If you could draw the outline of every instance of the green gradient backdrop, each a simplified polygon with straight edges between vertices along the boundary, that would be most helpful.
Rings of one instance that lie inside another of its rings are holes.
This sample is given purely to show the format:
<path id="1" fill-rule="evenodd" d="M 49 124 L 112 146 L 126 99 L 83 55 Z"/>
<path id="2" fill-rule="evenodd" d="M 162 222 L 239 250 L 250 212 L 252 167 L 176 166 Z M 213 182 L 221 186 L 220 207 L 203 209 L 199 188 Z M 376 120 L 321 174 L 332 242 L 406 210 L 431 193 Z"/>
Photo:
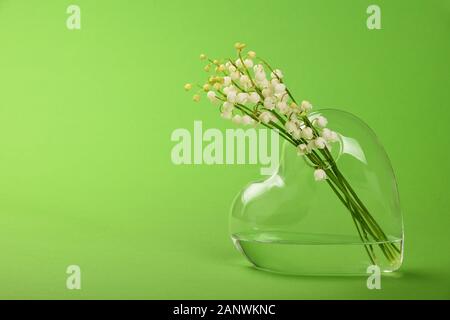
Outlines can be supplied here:
<path id="1" fill-rule="evenodd" d="M 434 1 L 245 1 L 229 0 L 222 3 L 202 1 L 26 1 L 0 0 L 0 298 L 311 298 L 450 298 L 450 225 L 448 120 L 450 116 L 450 1 Z M 232 44 L 242 40 L 286 72 L 289 85 L 300 96 L 322 107 L 336 107 L 358 114 L 378 133 L 390 156 L 398 177 L 406 228 L 406 258 L 403 271 L 395 277 L 383 278 L 383 290 L 375 292 L 366 289 L 365 279 L 329 277 L 291 277 L 260 272 L 252 269 L 233 247 L 228 237 L 228 210 L 230 202 L 240 188 L 259 174 L 256 166 L 207 166 L 175 167 L 170 161 L 170 134 L 177 127 L 192 127 L 194 120 L 204 119 L 204 126 L 224 128 L 230 127 L 208 103 L 194 104 L 182 88 L 184 82 L 201 78 L 199 52 L 220 56 L 233 55 Z M 82 269 L 82 290 L 73 292 L 65 288 L 66 266 L 77 263 Z M 374 2 L 382 8 L 382 31 L 369 31 L 366 27 L 366 8 Z M 82 12 L 82 31 L 66 30 L 66 7 L 73 3 L 80 5 Z"/>

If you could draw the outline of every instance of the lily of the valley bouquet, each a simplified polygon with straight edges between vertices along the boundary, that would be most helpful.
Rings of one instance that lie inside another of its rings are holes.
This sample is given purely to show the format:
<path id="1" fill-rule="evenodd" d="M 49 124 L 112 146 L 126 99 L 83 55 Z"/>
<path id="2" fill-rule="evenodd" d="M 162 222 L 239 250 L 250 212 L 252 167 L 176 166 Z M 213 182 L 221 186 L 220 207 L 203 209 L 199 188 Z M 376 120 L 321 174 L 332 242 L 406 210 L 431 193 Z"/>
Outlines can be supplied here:
<path id="1" fill-rule="evenodd" d="M 354 223 L 357 232 L 372 263 L 376 266 L 378 258 L 373 246 L 378 246 L 385 257 L 391 264 L 396 264 L 401 258 L 401 249 L 397 244 L 390 242 L 387 236 L 339 168 L 331 152 L 332 144 L 338 141 L 338 134 L 332 130 L 332 124 L 328 128 L 328 121 L 324 116 L 308 117 L 313 107 L 310 102 L 296 100 L 284 82 L 284 76 L 281 70 L 272 68 L 266 61 L 260 58 L 252 51 L 245 52 L 245 44 L 236 42 L 237 58 L 224 60 L 212 59 L 203 54 L 199 58 L 206 63 L 204 70 L 208 73 L 209 77 L 205 83 L 198 85 L 188 84 L 184 85 L 187 92 L 199 88 L 193 97 L 193 101 L 200 102 L 202 94 L 217 107 L 222 117 L 230 120 L 237 125 L 260 125 L 276 131 L 283 138 L 298 150 L 298 155 L 306 158 L 312 168 L 311 175 L 319 183 L 326 183 L 342 204 L 347 210 Z"/>

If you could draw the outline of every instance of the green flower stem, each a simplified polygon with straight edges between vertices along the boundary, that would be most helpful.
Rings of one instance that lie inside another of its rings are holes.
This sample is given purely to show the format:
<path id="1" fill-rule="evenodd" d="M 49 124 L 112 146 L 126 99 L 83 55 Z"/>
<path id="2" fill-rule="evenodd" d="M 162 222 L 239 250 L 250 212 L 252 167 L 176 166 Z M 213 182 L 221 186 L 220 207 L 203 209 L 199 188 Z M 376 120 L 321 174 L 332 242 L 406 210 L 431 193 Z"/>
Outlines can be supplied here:
<path id="1" fill-rule="evenodd" d="M 252 84 L 253 87 L 260 97 L 260 98 L 264 100 L 264 97 L 261 91 L 256 85 L 247 67 L 246 66 L 241 54 L 241 51 L 239 51 L 239 57 L 243 67 Z"/>
<path id="2" fill-rule="evenodd" d="M 333 167 L 333 171 L 338 173 L 336 175 L 339 181 L 341 188 L 355 209 L 358 214 L 358 218 L 360 221 L 363 227 L 372 237 L 379 246 L 388 260 L 392 262 L 397 261 L 399 257 L 400 251 L 395 245 L 389 242 L 389 240 L 378 224 L 365 207 L 361 208 L 362 203 L 354 191 L 343 176 L 341 172 L 337 168 L 335 164 Z"/>
<path id="3" fill-rule="evenodd" d="M 345 193 L 347 198 L 358 213 L 360 222 L 365 230 L 373 237 L 375 241 L 379 243 L 381 249 L 388 259 L 393 262 L 398 259 L 398 255 L 400 251 L 394 244 L 390 243 L 388 238 L 382 230 L 382 229 L 375 220 L 364 205 L 348 182 L 344 177 L 338 168 L 328 149 L 324 149 L 327 158 L 332 164 L 331 168 L 336 177 L 339 181 L 340 188 Z"/>
<path id="4" fill-rule="evenodd" d="M 344 185 L 346 189 L 350 192 L 356 202 L 355 206 L 361 209 L 362 215 L 367 218 L 371 228 L 373 228 L 377 235 L 376 237 L 374 236 L 377 240 L 381 240 L 389 243 L 389 239 L 378 224 L 360 199 L 355 192 L 338 168 L 337 165 L 328 149 L 321 150 L 327 158 L 332 162 L 332 168 L 336 175 Z M 388 250 L 394 249 L 398 255 L 400 253 L 400 249 L 393 244 L 388 245 Z"/>
<path id="5" fill-rule="evenodd" d="M 359 236 L 372 263 L 376 265 L 377 259 L 372 245 L 377 244 L 384 255 L 391 263 L 395 263 L 400 257 L 400 249 L 394 244 L 390 243 L 388 238 L 380 226 L 373 217 L 339 169 L 330 151 L 326 148 L 318 151 L 313 150 L 305 156 L 309 159 L 315 168 L 322 168 L 327 174 L 327 183 L 342 203 L 349 211 L 356 228 Z M 281 125 L 272 121 L 268 124 L 262 124 L 268 128 L 277 130 L 282 137 L 295 147 L 307 142 L 303 139 L 295 139 L 283 128 L 287 120 L 281 115 L 274 110 L 269 110 L 277 119 Z M 250 73 L 245 65 L 244 61 L 240 52 L 238 53 L 243 66 L 243 73 L 230 59 L 230 61 L 241 74 L 245 74 L 249 77 L 253 87 L 263 100 L 262 92 L 259 91 Z M 301 117 L 306 126 L 312 128 L 315 137 L 319 137 L 320 135 L 307 116 L 303 113 Z M 258 121 L 256 113 L 241 105 L 237 104 L 238 109 Z M 260 58 L 259 59 L 276 77 L 283 84 L 283 80 L 275 73 L 273 68 L 264 60 Z M 290 90 L 286 88 L 286 92 L 293 102 L 297 104 L 296 100 Z M 233 80 L 233 84 L 237 86 L 240 90 L 246 92 L 240 88 Z M 258 104 L 254 108 L 257 111 Z"/>
<path id="6" fill-rule="evenodd" d="M 350 205 L 339 192 L 337 189 L 330 180 L 327 180 L 327 182 L 332 189 L 341 201 L 348 209 L 352 215 L 353 220 L 360 238 L 368 255 L 370 259 L 373 264 L 376 264 L 376 258 L 373 252 L 373 248 L 369 247 L 370 245 L 367 244 L 367 236 L 366 234 L 363 238 L 363 232 L 362 232 L 357 220 L 356 215 Z"/>

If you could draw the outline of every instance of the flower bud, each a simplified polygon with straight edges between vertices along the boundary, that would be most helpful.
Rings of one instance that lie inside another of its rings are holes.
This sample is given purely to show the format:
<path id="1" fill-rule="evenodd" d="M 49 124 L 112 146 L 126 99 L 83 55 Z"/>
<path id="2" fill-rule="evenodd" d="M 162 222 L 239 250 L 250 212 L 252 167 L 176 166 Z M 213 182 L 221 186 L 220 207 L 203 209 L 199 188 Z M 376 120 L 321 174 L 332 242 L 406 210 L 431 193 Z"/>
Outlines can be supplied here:
<path id="1" fill-rule="evenodd" d="M 238 42 L 236 43 L 235 44 L 235 48 L 240 51 L 244 49 L 246 46 L 246 44 Z"/>
<path id="2" fill-rule="evenodd" d="M 215 102 L 217 98 L 216 97 L 216 93 L 214 91 L 210 91 L 207 93 L 207 97 L 211 102 Z"/>

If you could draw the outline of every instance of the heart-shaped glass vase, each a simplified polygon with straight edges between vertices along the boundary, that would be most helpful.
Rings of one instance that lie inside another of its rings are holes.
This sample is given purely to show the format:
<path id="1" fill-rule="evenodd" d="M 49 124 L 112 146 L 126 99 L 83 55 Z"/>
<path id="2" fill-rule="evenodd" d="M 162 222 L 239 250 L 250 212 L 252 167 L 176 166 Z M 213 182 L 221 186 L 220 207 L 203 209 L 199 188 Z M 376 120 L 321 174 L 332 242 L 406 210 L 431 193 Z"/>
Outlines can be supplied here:
<path id="1" fill-rule="evenodd" d="M 382 272 L 391 272 L 400 268 L 403 258 L 403 225 L 396 180 L 390 161 L 383 147 L 372 130 L 360 119 L 349 113 L 332 109 L 326 109 L 311 114 L 311 119 L 323 115 L 328 119 L 329 127 L 338 133 L 338 142 L 332 145 L 331 151 L 336 167 L 344 182 L 346 193 L 335 192 L 327 181 L 316 182 L 313 175 L 314 170 L 308 160 L 298 155 L 295 147 L 287 143 L 284 144 L 280 165 L 277 172 L 265 180 L 251 183 L 237 195 L 232 206 L 230 218 L 230 229 L 232 238 L 236 246 L 255 267 L 265 270 L 288 274 L 366 274 L 368 267 L 376 264 Z M 340 199 L 338 193 L 342 194 Z"/>

